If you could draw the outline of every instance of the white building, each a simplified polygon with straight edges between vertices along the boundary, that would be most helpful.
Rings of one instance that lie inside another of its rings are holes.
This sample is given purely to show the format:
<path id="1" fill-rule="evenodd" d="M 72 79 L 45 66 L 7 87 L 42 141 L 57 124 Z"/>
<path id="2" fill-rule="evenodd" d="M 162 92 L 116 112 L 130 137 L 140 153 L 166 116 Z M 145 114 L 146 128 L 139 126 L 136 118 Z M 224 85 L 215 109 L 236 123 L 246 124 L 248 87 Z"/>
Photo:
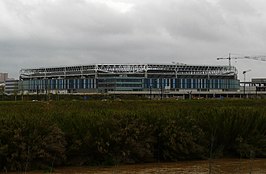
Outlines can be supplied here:
<path id="1" fill-rule="evenodd" d="M 18 92 L 18 86 L 19 80 L 11 79 L 6 79 L 5 82 L 5 87 L 4 89 L 5 93 L 10 94 L 14 94 Z"/>

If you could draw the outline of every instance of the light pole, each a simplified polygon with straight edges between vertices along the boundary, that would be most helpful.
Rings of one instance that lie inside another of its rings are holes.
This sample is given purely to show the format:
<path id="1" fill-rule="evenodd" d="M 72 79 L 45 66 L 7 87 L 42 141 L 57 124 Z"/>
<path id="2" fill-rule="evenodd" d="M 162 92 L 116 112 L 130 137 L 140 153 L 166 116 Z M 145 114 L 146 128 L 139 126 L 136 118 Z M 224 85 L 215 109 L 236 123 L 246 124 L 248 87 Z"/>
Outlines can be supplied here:
<path id="1" fill-rule="evenodd" d="M 161 98 L 162 101 L 163 97 L 163 79 L 161 77 L 161 85 L 160 86 L 161 90 L 160 88 L 161 92 L 160 94 Z"/>
<path id="2" fill-rule="evenodd" d="M 152 86 L 151 84 L 149 88 L 150 96 L 150 100 L 152 100 Z"/>
<path id="3" fill-rule="evenodd" d="M 251 71 L 251 69 L 243 71 L 244 79 L 244 86 L 243 91 L 244 89 L 243 93 L 244 91 L 244 96 L 246 99 L 246 94 L 245 90 L 246 84 L 245 85 L 246 77 L 246 73 Z"/>

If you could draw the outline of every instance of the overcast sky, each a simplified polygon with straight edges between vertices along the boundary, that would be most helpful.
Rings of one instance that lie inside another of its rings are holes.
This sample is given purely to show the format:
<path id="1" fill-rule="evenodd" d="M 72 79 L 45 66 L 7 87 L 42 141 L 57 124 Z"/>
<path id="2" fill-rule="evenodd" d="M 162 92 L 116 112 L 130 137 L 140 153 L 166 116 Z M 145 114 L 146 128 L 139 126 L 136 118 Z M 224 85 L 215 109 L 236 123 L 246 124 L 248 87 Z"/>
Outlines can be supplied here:
<path id="1" fill-rule="evenodd" d="M 227 60 L 216 60 L 217 57 L 228 57 L 228 53 L 232 53 L 232 56 L 247 56 L 266 55 L 266 0 L 261 0 L 0 0 L 0 72 L 8 72 L 11 76 L 18 78 L 20 68 L 35 68 L 42 67 L 78 65 L 100 63 L 168 63 L 177 62 L 189 64 L 212 65 L 229 65 Z M 247 74 L 247 78 L 256 77 L 266 77 L 266 61 L 242 60 L 233 60 L 232 64 L 239 70 L 239 78 L 243 79 L 243 71 L 249 69 L 253 70 Z"/>

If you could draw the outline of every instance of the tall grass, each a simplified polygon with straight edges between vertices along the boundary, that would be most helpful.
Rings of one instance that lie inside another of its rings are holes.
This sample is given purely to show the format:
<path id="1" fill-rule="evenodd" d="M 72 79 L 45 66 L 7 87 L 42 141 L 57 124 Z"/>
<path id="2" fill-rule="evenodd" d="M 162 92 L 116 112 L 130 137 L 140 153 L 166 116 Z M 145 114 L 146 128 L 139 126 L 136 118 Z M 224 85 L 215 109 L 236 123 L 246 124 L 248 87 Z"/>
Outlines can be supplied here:
<path id="1" fill-rule="evenodd" d="M 23 171 L 39 168 L 44 168 L 61 165 L 112 165 L 120 163 L 138 163 L 160 161 L 169 161 L 203 159 L 225 157 L 248 157 L 252 156 L 261 157 L 266 157 L 266 109 L 265 100 L 197 100 L 193 101 L 91 101 L 29 102 L 0 102 L 0 169 Z"/>

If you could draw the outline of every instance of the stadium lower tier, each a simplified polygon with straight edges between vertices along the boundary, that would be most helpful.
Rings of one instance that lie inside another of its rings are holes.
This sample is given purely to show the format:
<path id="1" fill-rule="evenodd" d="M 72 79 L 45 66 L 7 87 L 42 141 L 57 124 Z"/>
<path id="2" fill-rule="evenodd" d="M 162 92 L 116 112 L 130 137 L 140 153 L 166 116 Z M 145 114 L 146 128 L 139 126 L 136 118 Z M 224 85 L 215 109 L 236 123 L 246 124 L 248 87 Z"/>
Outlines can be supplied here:
<path id="1" fill-rule="evenodd" d="M 229 79 L 207 78 L 135 78 L 112 77 L 108 78 L 89 78 L 49 79 L 25 79 L 19 82 L 22 83 L 19 85 L 22 91 L 30 93 L 47 93 L 48 91 L 54 93 L 54 92 L 65 93 L 91 93 L 89 92 L 98 93 L 105 93 L 111 91 L 138 91 L 161 90 L 171 90 L 175 91 L 187 89 L 191 89 L 201 91 L 206 91 L 215 89 L 219 90 L 228 91 L 235 91 L 239 89 L 240 85 L 239 80 L 235 79 Z"/>

